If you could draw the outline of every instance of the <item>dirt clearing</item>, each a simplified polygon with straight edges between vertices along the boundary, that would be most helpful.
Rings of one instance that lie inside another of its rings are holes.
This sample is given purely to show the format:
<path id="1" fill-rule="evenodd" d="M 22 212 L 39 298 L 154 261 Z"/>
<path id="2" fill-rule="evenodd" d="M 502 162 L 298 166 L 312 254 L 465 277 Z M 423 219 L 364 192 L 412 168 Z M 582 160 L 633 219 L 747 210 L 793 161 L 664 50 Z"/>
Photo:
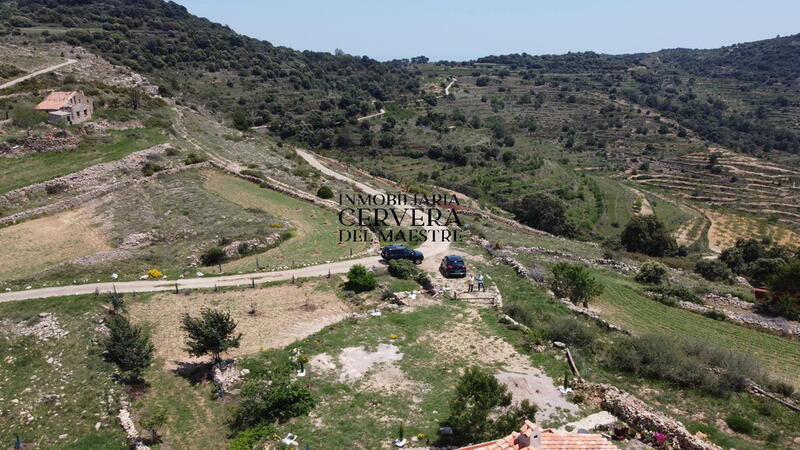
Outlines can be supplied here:
<path id="1" fill-rule="evenodd" d="M 457 365 L 479 365 L 504 370 L 495 377 L 505 385 L 513 395 L 513 402 L 518 403 L 525 399 L 538 406 L 539 410 L 536 415 L 537 421 L 548 420 L 555 420 L 565 413 L 573 414 L 580 410 L 575 404 L 568 402 L 565 396 L 559 391 L 555 381 L 539 369 L 532 366 L 528 356 L 518 353 L 513 346 L 498 336 L 488 336 L 479 331 L 479 318 L 474 310 L 467 310 L 464 320 L 442 332 L 428 333 L 419 340 L 422 343 L 429 343 L 438 350 L 443 359 L 461 360 Z"/>
<path id="2" fill-rule="evenodd" d="M 716 253 L 733 246 L 738 238 L 754 238 L 768 236 L 777 244 L 794 248 L 800 245 L 800 235 L 790 230 L 756 220 L 733 214 L 727 214 L 708 209 L 701 212 L 712 222 L 708 232 L 709 246 L 710 250 Z"/>
<path id="3" fill-rule="evenodd" d="M 309 284 L 301 286 L 283 285 L 259 289 L 249 289 L 225 292 L 205 292 L 188 295 L 159 294 L 147 301 L 129 305 L 130 313 L 136 322 L 146 322 L 152 324 L 152 336 L 156 349 L 156 355 L 165 360 L 167 368 L 175 368 L 179 363 L 204 361 L 208 359 L 191 358 L 184 350 L 184 334 L 179 327 L 183 312 L 196 317 L 204 306 L 228 311 L 238 324 L 237 331 L 243 334 L 240 347 L 225 354 L 226 357 L 234 357 L 257 352 L 261 349 L 280 348 L 314 333 L 331 324 L 342 320 L 350 311 L 350 307 L 335 296 L 333 291 L 315 289 L 318 284 Z M 255 306 L 257 314 L 249 315 L 251 305 Z"/>
<path id="4" fill-rule="evenodd" d="M 0 280 L 13 278 L 23 275 L 31 275 L 52 265 L 100 252 L 112 250 L 95 217 L 93 205 L 27 221 L 16 225 L 0 228 L 0 246 L 3 250 L 3 255 L 14 263 L 0 266 Z"/>

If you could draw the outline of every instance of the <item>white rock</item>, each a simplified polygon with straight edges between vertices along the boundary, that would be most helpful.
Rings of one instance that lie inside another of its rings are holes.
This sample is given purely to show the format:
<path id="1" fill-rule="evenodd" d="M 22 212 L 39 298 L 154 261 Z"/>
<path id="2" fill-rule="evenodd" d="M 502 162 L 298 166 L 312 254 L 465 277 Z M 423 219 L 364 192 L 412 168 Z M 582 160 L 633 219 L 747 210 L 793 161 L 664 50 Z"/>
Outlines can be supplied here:
<path id="1" fill-rule="evenodd" d="M 112 273 L 111 275 L 111 279 L 115 279 L 114 280 L 118 279 L 118 277 L 119 277 L 117 273 Z"/>

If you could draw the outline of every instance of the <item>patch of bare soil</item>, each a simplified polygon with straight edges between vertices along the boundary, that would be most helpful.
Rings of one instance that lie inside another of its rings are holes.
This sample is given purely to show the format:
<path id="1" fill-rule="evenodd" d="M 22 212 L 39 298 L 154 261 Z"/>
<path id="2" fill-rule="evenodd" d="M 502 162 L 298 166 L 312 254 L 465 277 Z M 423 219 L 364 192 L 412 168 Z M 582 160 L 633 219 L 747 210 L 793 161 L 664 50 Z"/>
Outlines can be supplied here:
<path id="1" fill-rule="evenodd" d="M 187 295 L 159 294 L 145 302 L 134 303 L 129 306 L 130 314 L 136 322 L 146 322 L 152 325 L 152 338 L 156 348 L 156 356 L 165 359 L 165 368 L 174 369 L 181 363 L 191 363 L 208 360 L 189 357 L 184 350 L 185 335 L 180 328 L 181 317 L 185 313 L 197 317 L 203 307 L 209 307 L 228 311 L 238 324 L 237 331 L 243 334 L 240 347 L 229 351 L 225 356 L 234 357 L 254 353 L 262 349 L 279 348 L 306 337 L 329 325 L 342 320 L 351 310 L 350 306 L 336 297 L 333 292 L 314 290 L 314 284 L 308 283 L 301 286 L 287 285 L 223 292 L 200 292 Z M 249 314 L 252 305 L 256 308 L 256 315 Z"/>
<path id="2" fill-rule="evenodd" d="M 361 347 L 352 347 L 344 348 L 341 352 L 338 359 L 342 369 L 339 379 L 343 382 L 352 382 L 361 379 L 374 365 L 382 363 L 390 363 L 401 360 L 403 355 L 399 350 L 399 348 L 391 344 L 380 344 L 374 352 L 370 352 Z"/>
<path id="3" fill-rule="evenodd" d="M 507 386 L 514 398 L 514 402 L 519 402 L 525 399 L 538 406 L 537 420 L 554 420 L 564 413 L 574 413 L 580 410 L 577 406 L 568 402 L 558 389 L 557 383 L 541 370 L 531 365 L 529 357 L 518 353 L 513 346 L 498 336 L 486 336 L 479 331 L 479 318 L 474 310 L 468 310 L 458 323 L 445 330 L 427 333 L 418 342 L 428 343 L 438 350 L 441 358 L 459 361 L 460 365 L 475 365 L 503 369 L 496 377 Z"/>

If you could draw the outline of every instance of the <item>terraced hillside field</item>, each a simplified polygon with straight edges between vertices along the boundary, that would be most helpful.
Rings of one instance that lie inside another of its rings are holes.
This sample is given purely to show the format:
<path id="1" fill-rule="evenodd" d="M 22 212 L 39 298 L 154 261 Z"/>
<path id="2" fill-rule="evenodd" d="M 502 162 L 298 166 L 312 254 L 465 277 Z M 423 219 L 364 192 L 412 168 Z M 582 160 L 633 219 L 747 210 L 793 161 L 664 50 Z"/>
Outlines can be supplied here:
<path id="1" fill-rule="evenodd" d="M 637 182 L 706 206 L 718 206 L 732 209 L 796 229 L 800 228 L 800 171 L 790 166 L 784 166 L 719 148 L 714 147 L 675 158 L 666 158 L 652 163 L 650 172 L 646 174 L 636 174 L 629 178 Z M 716 163 L 711 166 L 711 159 L 716 159 Z"/>

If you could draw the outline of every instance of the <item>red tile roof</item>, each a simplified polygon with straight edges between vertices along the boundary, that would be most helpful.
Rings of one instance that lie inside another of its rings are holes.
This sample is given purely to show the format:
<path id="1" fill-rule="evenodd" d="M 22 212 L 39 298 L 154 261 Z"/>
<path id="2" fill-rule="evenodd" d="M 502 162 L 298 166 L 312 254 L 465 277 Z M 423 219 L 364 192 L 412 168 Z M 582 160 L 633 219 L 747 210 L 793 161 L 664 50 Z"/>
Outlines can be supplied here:
<path id="1" fill-rule="evenodd" d="M 57 110 L 69 105 L 68 102 L 77 92 L 73 91 L 66 92 L 62 91 L 55 91 L 48 95 L 43 101 L 36 105 L 35 109 L 40 110 Z"/>
<path id="2" fill-rule="evenodd" d="M 550 430 L 543 430 L 535 424 L 527 420 L 519 432 L 512 432 L 509 436 L 497 440 L 460 448 L 460 450 L 615 450 L 616 446 L 599 434 L 556 433 Z"/>

